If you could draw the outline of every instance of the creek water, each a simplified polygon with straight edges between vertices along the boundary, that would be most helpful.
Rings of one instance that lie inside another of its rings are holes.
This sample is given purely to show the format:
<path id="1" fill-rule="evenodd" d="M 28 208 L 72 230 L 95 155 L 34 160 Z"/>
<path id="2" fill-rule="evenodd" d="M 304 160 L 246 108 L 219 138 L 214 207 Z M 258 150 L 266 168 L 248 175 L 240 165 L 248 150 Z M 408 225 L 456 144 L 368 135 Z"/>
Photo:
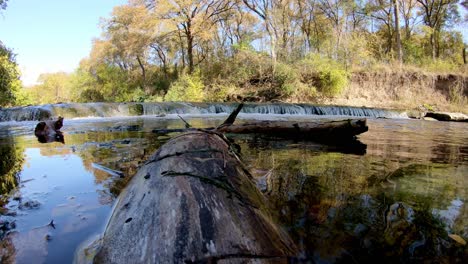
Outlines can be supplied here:
<path id="1" fill-rule="evenodd" d="M 359 136 L 357 141 L 344 145 L 323 144 L 314 142 L 293 141 L 250 135 L 229 135 L 240 147 L 243 160 L 255 178 L 257 185 L 271 204 L 274 218 L 290 235 L 301 251 L 296 260 L 313 263 L 370 262 L 380 258 L 384 262 L 434 262 L 462 262 L 468 251 L 462 244 L 468 237 L 468 125 L 464 123 L 437 122 L 399 118 L 380 119 L 367 114 L 369 131 Z M 165 116 L 155 117 L 145 112 L 139 116 L 90 117 L 86 114 L 66 117 L 63 129 L 65 143 L 39 143 L 33 133 L 37 118 L 12 118 L 0 123 L 0 152 L 2 156 L 0 214 L 0 259 L 2 263 L 71 263 L 76 257 L 76 250 L 102 234 L 117 196 L 143 161 L 174 134 L 155 134 L 152 129 L 171 128 L 183 128 L 184 124 L 175 114 L 180 113 L 193 127 L 211 127 L 220 124 L 232 107 L 228 106 L 224 111 L 209 106 L 202 109 L 216 109 L 211 112 L 165 111 Z M 256 111 L 241 113 L 236 122 L 261 119 L 309 121 L 319 119 L 341 119 L 350 117 L 313 115 L 306 112 L 284 112 Z M 49 116 L 58 116 L 57 112 L 50 112 Z M 400 117 L 398 113 L 389 113 L 394 117 Z"/>

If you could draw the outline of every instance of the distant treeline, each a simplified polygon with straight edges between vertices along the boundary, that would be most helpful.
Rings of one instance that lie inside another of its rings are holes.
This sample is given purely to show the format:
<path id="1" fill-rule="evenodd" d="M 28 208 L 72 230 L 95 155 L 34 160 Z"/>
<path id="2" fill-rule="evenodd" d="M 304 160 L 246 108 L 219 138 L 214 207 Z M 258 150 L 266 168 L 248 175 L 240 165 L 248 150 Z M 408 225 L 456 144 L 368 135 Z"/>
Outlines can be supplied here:
<path id="1" fill-rule="evenodd" d="M 394 66 L 403 70 L 418 68 L 426 71 L 451 72 L 465 72 L 465 46 L 461 33 L 453 29 L 464 21 L 459 12 L 459 8 L 467 8 L 467 4 L 457 0 L 232 0 L 162 0 L 156 1 L 130 0 L 128 4 L 115 7 L 111 16 L 102 20 L 102 36 L 94 41 L 89 57 L 83 59 L 74 74 L 58 73 L 42 75 L 37 86 L 29 88 L 29 102 L 34 104 L 71 101 L 159 101 L 163 100 L 208 101 L 221 101 L 241 99 L 255 100 L 258 96 L 266 100 L 295 98 L 305 101 L 318 97 L 328 97 L 337 95 L 346 87 L 350 74 L 354 71 L 371 71 L 384 65 Z"/>

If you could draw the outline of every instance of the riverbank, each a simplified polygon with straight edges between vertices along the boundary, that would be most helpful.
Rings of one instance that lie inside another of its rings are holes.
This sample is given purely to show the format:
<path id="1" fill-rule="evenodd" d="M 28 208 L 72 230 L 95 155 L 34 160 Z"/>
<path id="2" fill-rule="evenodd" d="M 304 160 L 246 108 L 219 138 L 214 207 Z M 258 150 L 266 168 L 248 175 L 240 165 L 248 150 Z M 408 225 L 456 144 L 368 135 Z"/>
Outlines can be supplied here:
<path id="1" fill-rule="evenodd" d="M 335 98 L 330 99 L 329 103 L 342 105 L 359 106 L 364 105 L 368 107 L 402 109 L 411 110 L 415 109 L 420 110 L 457 112 L 468 113 L 467 101 L 468 93 L 468 76 L 464 75 L 423 73 L 413 72 L 384 71 L 380 72 L 356 72 L 352 74 L 349 85 L 342 95 Z"/>
<path id="2" fill-rule="evenodd" d="M 347 84 L 341 93 L 334 96 L 325 96 L 319 92 L 306 93 L 297 89 L 287 96 L 279 95 L 275 98 L 271 98 L 274 92 L 269 89 L 267 85 L 255 92 L 251 89 L 239 88 L 235 93 L 227 96 L 234 99 L 259 102 L 276 101 L 291 103 L 306 103 L 326 105 L 334 105 L 360 107 L 380 108 L 396 110 L 437 111 L 468 113 L 468 75 L 461 73 L 456 74 L 423 72 L 416 69 L 412 71 L 386 68 L 382 70 L 376 69 L 372 71 L 357 71 L 350 73 Z"/>

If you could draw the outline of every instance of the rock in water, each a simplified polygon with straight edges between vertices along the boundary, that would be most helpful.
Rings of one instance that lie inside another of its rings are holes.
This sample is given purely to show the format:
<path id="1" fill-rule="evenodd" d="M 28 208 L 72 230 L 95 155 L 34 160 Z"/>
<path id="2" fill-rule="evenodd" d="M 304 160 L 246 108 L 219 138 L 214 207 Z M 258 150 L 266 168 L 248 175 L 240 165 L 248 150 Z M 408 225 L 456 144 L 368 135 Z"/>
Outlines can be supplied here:
<path id="1" fill-rule="evenodd" d="M 424 117 L 428 117 L 433 118 L 440 121 L 451 121 L 464 122 L 468 122 L 468 116 L 462 113 L 457 113 L 439 112 L 427 112 Z"/>
<path id="2" fill-rule="evenodd" d="M 120 196 L 105 232 L 100 249 L 93 260 L 97 263 L 204 263 L 221 261 L 225 263 L 251 262 L 272 263 L 288 262 L 288 257 L 297 255 L 296 248 L 288 236 L 275 225 L 271 218 L 263 196 L 256 187 L 251 177 L 223 138 L 215 133 L 191 132 L 174 138 L 162 146 L 138 172 Z"/>

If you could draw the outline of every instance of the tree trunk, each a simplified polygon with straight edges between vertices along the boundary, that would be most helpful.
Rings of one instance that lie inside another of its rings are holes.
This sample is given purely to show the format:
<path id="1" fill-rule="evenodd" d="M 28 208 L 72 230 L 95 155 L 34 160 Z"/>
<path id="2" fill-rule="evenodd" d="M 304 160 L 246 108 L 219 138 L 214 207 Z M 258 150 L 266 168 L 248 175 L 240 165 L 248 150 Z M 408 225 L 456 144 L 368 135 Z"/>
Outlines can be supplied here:
<path id="1" fill-rule="evenodd" d="M 395 27 L 396 41 L 396 51 L 398 60 L 401 64 L 403 61 L 403 57 L 401 43 L 400 27 L 399 18 L 398 14 L 399 6 L 398 0 L 393 0 L 394 8 Z"/>
<path id="2" fill-rule="evenodd" d="M 466 55 L 466 46 L 464 46 L 462 52 L 463 60 L 464 64 L 467 64 Z"/>
<path id="3" fill-rule="evenodd" d="M 430 39 L 432 59 L 435 60 L 436 58 L 436 51 L 435 38 L 435 34 L 433 31 L 430 36 Z M 434 30 L 434 28 L 431 29 Z"/>
<path id="4" fill-rule="evenodd" d="M 146 86 L 146 71 L 142 61 L 141 60 L 139 56 L 136 57 L 136 58 L 142 73 L 142 87 L 140 87 L 144 90 L 145 90 Z M 144 91 L 146 92 L 147 92 L 149 91 Z"/>
<path id="5" fill-rule="evenodd" d="M 215 133 L 197 131 L 177 136 L 163 145 L 137 173 L 120 196 L 104 235 L 100 249 L 94 259 L 94 263 L 127 263 L 132 261 L 142 263 L 210 263 L 222 262 L 233 263 L 253 261 L 283 263 L 288 263 L 288 257 L 298 255 L 296 247 L 287 235 L 273 223 L 266 200 L 254 184 L 251 176 L 243 166 L 223 136 Z"/>
<path id="6" fill-rule="evenodd" d="M 193 37 L 194 39 L 191 29 L 191 25 L 190 23 L 186 23 L 188 24 L 186 28 L 187 46 L 187 52 L 189 68 L 189 73 L 192 74 L 194 70 L 194 66 L 193 49 Z"/>

